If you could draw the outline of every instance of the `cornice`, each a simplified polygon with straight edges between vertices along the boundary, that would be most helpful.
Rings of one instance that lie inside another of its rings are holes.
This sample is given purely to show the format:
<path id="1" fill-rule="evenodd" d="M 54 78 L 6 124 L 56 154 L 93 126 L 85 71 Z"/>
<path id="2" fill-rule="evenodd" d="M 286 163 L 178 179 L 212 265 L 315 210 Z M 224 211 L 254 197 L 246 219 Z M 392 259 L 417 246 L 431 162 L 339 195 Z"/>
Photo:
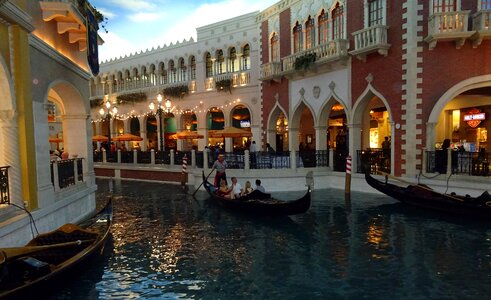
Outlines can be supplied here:
<path id="1" fill-rule="evenodd" d="M 36 28 L 32 24 L 32 20 L 31 16 L 15 5 L 8 0 L 4 1 L 0 0 L 0 17 L 10 22 L 11 23 L 16 24 L 20 26 L 28 32 L 32 32 Z"/>
<path id="2" fill-rule="evenodd" d="M 41 39 L 36 36 L 31 34 L 29 37 L 29 44 L 40 51 L 77 74 L 87 80 L 91 78 L 90 74 L 75 64 L 70 60 L 51 47 Z"/>

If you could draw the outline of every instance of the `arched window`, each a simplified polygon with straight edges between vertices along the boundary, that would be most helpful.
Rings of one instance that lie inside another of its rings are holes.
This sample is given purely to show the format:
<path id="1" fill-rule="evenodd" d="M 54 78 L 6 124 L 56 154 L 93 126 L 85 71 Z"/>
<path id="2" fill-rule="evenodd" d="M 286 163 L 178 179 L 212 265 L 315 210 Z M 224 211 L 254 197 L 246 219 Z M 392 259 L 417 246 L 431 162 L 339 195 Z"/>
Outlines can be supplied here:
<path id="1" fill-rule="evenodd" d="M 148 82 L 148 76 L 147 71 L 145 65 L 144 67 L 143 65 L 141 74 L 141 79 L 143 86 L 147 86 Z"/>
<path id="2" fill-rule="evenodd" d="M 324 44 L 328 42 L 328 15 L 323 9 L 319 17 L 318 18 L 318 24 L 319 40 L 319 44 Z"/>
<path id="3" fill-rule="evenodd" d="M 237 58 L 236 51 L 235 47 L 232 47 L 229 52 L 229 68 L 230 72 L 236 72 L 237 70 Z"/>
<path id="4" fill-rule="evenodd" d="M 368 0 L 368 26 L 370 27 L 383 24 L 383 4 L 384 0 Z"/>
<path id="5" fill-rule="evenodd" d="M 216 53 L 216 74 L 221 74 L 225 73 L 224 66 L 224 57 L 223 52 L 220 48 Z"/>
<path id="6" fill-rule="evenodd" d="M 303 40 L 302 31 L 302 25 L 297 22 L 295 27 L 293 29 L 293 39 L 294 53 L 296 53 L 302 51 Z"/>
<path id="7" fill-rule="evenodd" d="M 151 64 L 149 69 L 150 83 L 150 84 L 154 86 L 156 85 L 156 81 L 155 66 L 154 64 Z"/>
<path id="8" fill-rule="evenodd" d="M 184 58 L 180 57 L 179 60 L 178 81 L 186 81 L 186 67 L 185 63 Z"/>
<path id="9" fill-rule="evenodd" d="M 314 47 L 315 45 L 315 24 L 314 19 L 309 16 L 309 17 L 306 23 L 305 24 L 305 49 L 309 49 Z"/>
<path id="10" fill-rule="evenodd" d="M 332 24 L 333 22 L 332 35 L 334 40 L 341 39 L 344 37 L 344 13 L 343 6 L 342 6 L 338 3 L 337 3 L 335 8 L 332 12 Z"/>
<path id="11" fill-rule="evenodd" d="M 205 74 L 206 78 L 212 77 L 213 75 L 213 68 L 212 64 L 211 55 L 209 52 L 207 52 L 205 57 L 205 61 L 206 67 Z"/>
<path id="12" fill-rule="evenodd" d="M 250 48 L 249 44 L 246 44 L 243 48 L 243 56 L 242 54 L 243 68 L 241 69 L 246 70 L 250 69 Z"/>
<path id="13" fill-rule="evenodd" d="M 176 70 L 175 65 L 173 60 L 169 60 L 168 66 L 169 70 L 169 83 L 175 83 L 176 81 Z"/>
<path id="14" fill-rule="evenodd" d="M 433 0 L 433 13 L 451 12 L 456 11 L 457 5 L 457 0 Z"/>
<path id="15" fill-rule="evenodd" d="M 271 44 L 271 61 L 274 62 L 280 61 L 279 44 L 279 42 L 278 35 L 275 33 L 274 32 L 270 42 Z"/>
<path id="16" fill-rule="evenodd" d="M 167 84 L 168 82 L 167 71 L 165 67 L 165 63 L 164 65 L 163 61 L 160 65 L 160 70 L 161 81 L 160 79 L 161 84 Z"/>
<path id="17" fill-rule="evenodd" d="M 196 79 L 196 61 L 195 56 L 191 56 L 190 61 L 190 66 L 191 70 L 190 74 L 191 78 L 189 79 L 194 80 Z"/>

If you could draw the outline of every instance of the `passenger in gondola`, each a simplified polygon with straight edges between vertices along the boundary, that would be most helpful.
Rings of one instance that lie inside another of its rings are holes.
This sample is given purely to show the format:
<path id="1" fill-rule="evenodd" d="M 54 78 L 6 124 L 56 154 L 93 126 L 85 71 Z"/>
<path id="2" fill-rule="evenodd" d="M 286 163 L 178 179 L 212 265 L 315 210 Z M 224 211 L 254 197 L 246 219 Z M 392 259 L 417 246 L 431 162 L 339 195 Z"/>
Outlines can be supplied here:
<path id="1" fill-rule="evenodd" d="M 244 189 L 242 195 L 243 196 L 250 194 L 253 190 L 252 185 L 251 187 L 251 183 L 250 181 L 246 181 L 245 184 Z"/>
<path id="2" fill-rule="evenodd" d="M 232 183 L 231 185 L 232 193 L 232 198 L 238 198 L 242 195 L 243 191 L 241 184 L 239 183 L 238 182 L 236 177 L 232 177 L 231 179 Z"/>
<path id="3" fill-rule="evenodd" d="M 226 181 L 222 179 L 221 178 L 220 183 L 218 190 L 216 192 L 217 195 L 221 197 L 227 198 L 231 198 L 232 196 L 232 188 L 228 187 Z"/>

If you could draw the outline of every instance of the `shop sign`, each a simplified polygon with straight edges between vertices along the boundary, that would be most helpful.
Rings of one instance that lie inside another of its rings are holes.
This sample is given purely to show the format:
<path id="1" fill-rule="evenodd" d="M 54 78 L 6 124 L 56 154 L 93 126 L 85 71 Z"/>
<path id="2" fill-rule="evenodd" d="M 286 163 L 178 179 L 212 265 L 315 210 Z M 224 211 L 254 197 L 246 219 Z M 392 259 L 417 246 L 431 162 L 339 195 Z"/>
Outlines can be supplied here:
<path id="1" fill-rule="evenodd" d="M 464 115 L 464 120 L 470 127 L 475 128 L 481 123 L 481 121 L 485 120 L 485 113 L 480 111 L 480 110 L 475 108 L 470 110 L 469 110 L 467 114 Z"/>
<path id="2" fill-rule="evenodd" d="M 240 123 L 240 127 L 243 128 L 250 128 L 250 121 L 248 120 L 241 120 Z"/>

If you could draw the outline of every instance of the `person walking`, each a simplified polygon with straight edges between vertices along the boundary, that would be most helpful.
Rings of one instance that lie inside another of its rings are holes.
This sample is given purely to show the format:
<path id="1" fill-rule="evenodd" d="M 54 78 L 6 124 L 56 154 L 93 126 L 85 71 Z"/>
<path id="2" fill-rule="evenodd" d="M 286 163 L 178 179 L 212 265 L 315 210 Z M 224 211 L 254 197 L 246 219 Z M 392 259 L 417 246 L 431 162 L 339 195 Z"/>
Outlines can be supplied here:
<path id="1" fill-rule="evenodd" d="M 224 154 L 219 154 L 217 159 L 213 164 L 211 172 L 215 171 L 216 169 L 216 172 L 214 180 L 214 186 L 218 188 L 221 179 L 223 179 L 227 185 L 226 173 L 227 163 L 226 163 Z"/>

